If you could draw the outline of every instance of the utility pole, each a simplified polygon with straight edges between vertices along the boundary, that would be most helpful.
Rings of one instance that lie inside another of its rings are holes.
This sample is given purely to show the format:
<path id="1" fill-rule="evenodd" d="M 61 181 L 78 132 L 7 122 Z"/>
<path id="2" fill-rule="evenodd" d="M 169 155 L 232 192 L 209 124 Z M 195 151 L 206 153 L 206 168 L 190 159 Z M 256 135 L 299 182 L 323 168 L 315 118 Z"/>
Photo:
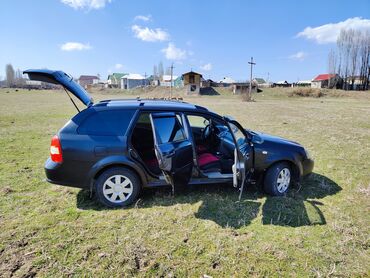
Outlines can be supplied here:
<path id="1" fill-rule="evenodd" d="M 147 79 L 147 75 L 145 71 L 144 78 L 144 93 L 146 93 Z"/>
<path id="2" fill-rule="evenodd" d="M 253 57 L 251 57 L 251 61 L 247 63 L 250 64 L 250 76 L 249 91 L 248 101 L 251 101 L 252 89 L 252 78 L 253 66 L 257 64 L 253 62 Z"/>
<path id="3" fill-rule="evenodd" d="M 172 62 L 171 67 L 171 77 L 170 92 L 170 99 L 172 99 L 172 94 L 173 80 L 173 69 L 174 67 Z"/>

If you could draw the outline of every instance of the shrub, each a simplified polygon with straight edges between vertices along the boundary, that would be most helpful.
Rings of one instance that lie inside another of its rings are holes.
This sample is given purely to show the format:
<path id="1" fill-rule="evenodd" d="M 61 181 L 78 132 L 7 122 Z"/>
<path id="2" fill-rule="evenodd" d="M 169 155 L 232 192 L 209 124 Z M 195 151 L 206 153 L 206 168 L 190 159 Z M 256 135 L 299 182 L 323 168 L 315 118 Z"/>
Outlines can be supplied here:
<path id="1" fill-rule="evenodd" d="M 292 97 L 296 96 L 303 97 L 310 97 L 319 98 L 325 96 L 325 94 L 321 89 L 309 88 L 294 88 L 290 93 L 289 91 L 289 96 Z"/>

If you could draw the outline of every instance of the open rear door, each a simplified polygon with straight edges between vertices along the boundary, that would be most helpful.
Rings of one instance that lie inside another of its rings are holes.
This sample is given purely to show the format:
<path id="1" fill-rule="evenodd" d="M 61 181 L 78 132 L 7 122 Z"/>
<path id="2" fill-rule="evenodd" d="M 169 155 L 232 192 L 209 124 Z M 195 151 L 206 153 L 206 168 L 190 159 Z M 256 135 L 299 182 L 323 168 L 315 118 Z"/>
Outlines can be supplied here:
<path id="1" fill-rule="evenodd" d="M 166 182 L 172 186 L 173 194 L 177 188 L 185 186 L 188 184 L 192 174 L 193 164 L 193 154 L 192 143 L 187 137 L 180 118 L 174 113 L 152 113 L 150 116 L 153 130 L 155 147 L 155 152 L 160 168 L 164 175 Z"/>
<path id="2" fill-rule="evenodd" d="M 93 104 L 93 100 L 87 91 L 74 81 L 72 77 L 62 71 L 58 71 L 43 69 L 31 69 L 23 72 L 24 74 L 28 74 L 29 80 L 35 80 L 49 83 L 62 85 L 65 89 L 69 91 L 81 101 L 81 102 L 88 107 Z"/>
<path id="3" fill-rule="evenodd" d="M 234 153 L 234 165 L 232 166 L 233 174 L 233 186 L 240 189 L 239 200 L 240 200 L 242 195 L 247 178 L 250 174 L 253 168 L 252 154 L 252 148 L 242 126 L 237 122 L 233 120 L 228 120 L 228 124 L 233 136 L 236 146 Z"/>

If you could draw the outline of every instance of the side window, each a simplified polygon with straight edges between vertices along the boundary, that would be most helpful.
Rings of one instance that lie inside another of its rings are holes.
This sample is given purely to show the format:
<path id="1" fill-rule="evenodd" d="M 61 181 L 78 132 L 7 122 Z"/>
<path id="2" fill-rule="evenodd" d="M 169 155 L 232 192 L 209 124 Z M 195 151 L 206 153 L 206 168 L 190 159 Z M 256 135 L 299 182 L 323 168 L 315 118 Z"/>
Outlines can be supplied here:
<path id="1" fill-rule="evenodd" d="M 161 141 L 158 143 L 165 143 L 185 140 L 186 138 L 183 128 L 180 123 L 177 117 L 162 117 L 160 118 L 155 118 L 153 119 L 157 136 L 159 141 Z"/>
<path id="2" fill-rule="evenodd" d="M 192 115 L 187 115 L 188 120 L 191 127 L 198 127 L 203 128 L 207 125 L 209 124 L 209 120 L 202 116 Z"/>
<path id="3" fill-rule="evenodd" d="M 136 110 L 111 110 L 109 111 L 103 111 L 97 112 L 91 115 L 83 121 L 78 129 L 79 134 L 87 135 L 110 136 L 115 136 L 124 135 Z"/>

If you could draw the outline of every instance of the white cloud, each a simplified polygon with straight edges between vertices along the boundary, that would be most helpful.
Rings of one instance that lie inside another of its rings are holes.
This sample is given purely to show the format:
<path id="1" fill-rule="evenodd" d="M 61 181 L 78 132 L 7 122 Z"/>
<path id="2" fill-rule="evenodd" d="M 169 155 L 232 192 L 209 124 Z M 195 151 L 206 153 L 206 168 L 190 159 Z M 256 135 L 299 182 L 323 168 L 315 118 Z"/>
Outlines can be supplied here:
<path id="1" fill-rule="evenodd" d="M 201 69 L 205 71 L 209 71 L 212 70 L 212 64 L 210 63 L 206 63 L 208 64 L 205 64 L 199 67 L 201 68 Z"/>
<path id="2" fill-rule="evenodd" d="M 307 39 L 312 40 L 320 44 L 335 43 L 339 34 L 341 29 L 348 29 L 363 30 L 365 29 L 370 30 L 370 19 L 364 19 L 360 17 L 355 17 L 353 18 L 348 18 L 347 20 L 336 23 L 331 23 L 323 25 L 316 27 L 307 27 L 301 32 L 297 34 L 297 37 L 303 37 Z"/>
<path id="3" fill-rule="evenodd" d="M 87 50 L 91 49 L 91 48 L 90 44 L 85 44 L 77 42 L 68 42 L 61 45 L 61 50 L 66 51 L 76 51 Z"/>
<path id="4" fill-rule="evenodd" d="M 165 41 L 169 40 L 169 34 L 165 31 L 159 28 L 153 29 L 151 29 L 147 27 L 142 27 L 137 25 L 133 25 L 131 28 L 135 35 L 135 37 L 144 41 L 152 42 L 159 41 Z"/>
<path id="5" fill-rule="evenodd" d="M 152 16 L 150 15 L 145 15 L 147 16 L 143 15 L 136 15 L 134 19 L 135 21 L 140 20 L 145 22 L 150 21 L 152 20 Z"/>
<path id="6" fill-rule="evenodd" d="M 116 64 L 115 65 L 115 69 L 122 69 L 123 67 L 123 65 L 119 63 L 118 63 Z"/>
<path id="7" fill-rule="evenodd" d="M 107 3 L 111 3 L 112 0 L 61 0 L 62 3 L 67 5 L 77 10 L 78 9 L 99 9 L 104 8 Z"/>
<path id="8" fill-rule="evenodd" d="M 165 55 L 166 59 L 171 60 L 181 60 L 186 59 L 187 55 L 187 51 L 176 47 L 174 43 L 170 42 L 167 47 L 161 50 Z"/>
<path id="9" fill-rule="evenodd" d="M 289 59 L 302 61 L 306 58 L 308 54 L 302 51 L 300 51 L 296 53 L 291 55 L 288 57 Z"/>

